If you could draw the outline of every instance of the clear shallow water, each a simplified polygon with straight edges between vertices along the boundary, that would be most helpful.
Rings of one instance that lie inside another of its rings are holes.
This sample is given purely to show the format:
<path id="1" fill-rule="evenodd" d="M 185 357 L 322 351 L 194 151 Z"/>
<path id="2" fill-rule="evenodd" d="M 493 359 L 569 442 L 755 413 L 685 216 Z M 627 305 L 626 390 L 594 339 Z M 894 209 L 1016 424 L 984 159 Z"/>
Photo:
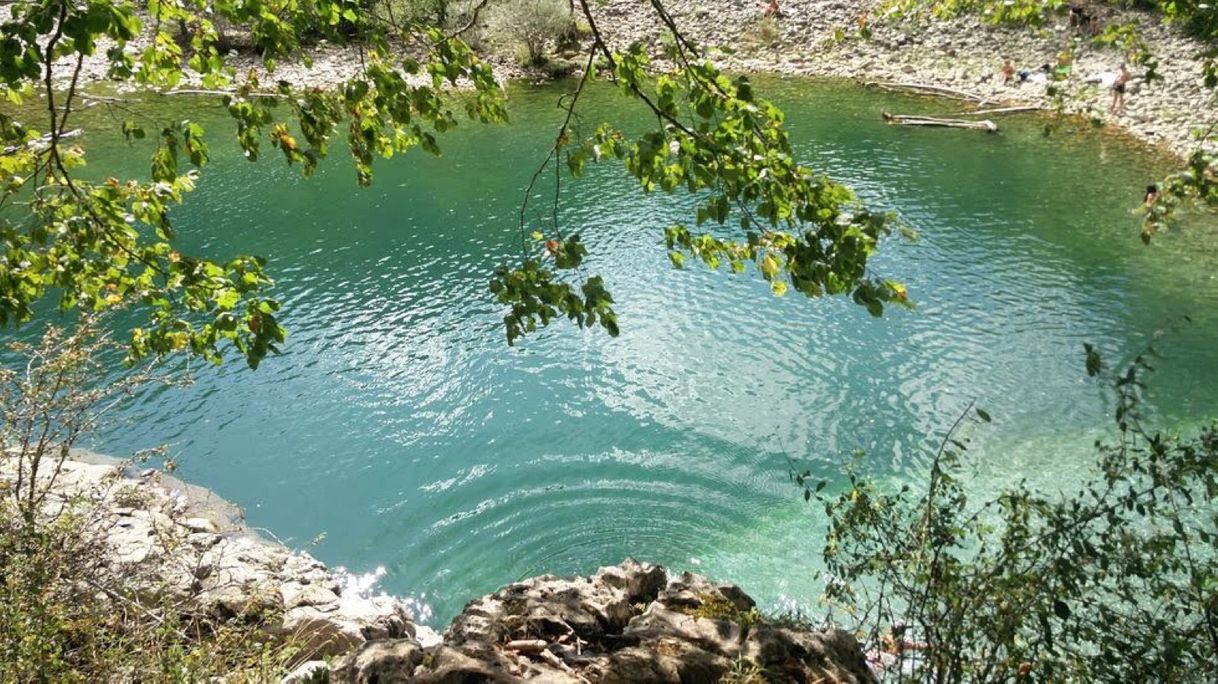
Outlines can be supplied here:
<path id="1" fill-rule="evenodd" d="M 629 555 L 734 580 L 766 604 L 812 606 L 819 591 L 819 514 L 786 479 L 789 457 L 832 479 L 849 451 L 862 447 L 873 471 L 896 482 L 917 479 L 942 432 L 973 398 L 996 417 L 976 441 L 978 491 L 1024 476 L 1051 486 L 1070 486 L 1108 423 L 1108 396 L 1084 376 L 1080 344 L 1092 341 L 1112 360 L 1131 357 L 1161 327 L 1187 313 L 1195 322 L 1164 338 L 1153 410 L 1181 428 L 1218 413 L 1218 224 L 1200 219 L 1144 248 L 1129 210 L 1165 162 L 1115 137 L 1068 127 L 1045 139 L 1036 118 L 1003 119 L 1003 134 L 888 127 L 878 113 L 951 110 L 944 105 L 820 82 L 765 80 L 763 89 L 784 107 L 802 160 L 855 186 L 873 206 L 898 210 L 922 235 L 917 243 L 888 242 L 873 269 L 906 282 L 920 307 L 876 320 L 845 300 L 774 299 L 760 281 L 694 268 L 672 271 L 661 244 L 662 228 L 689 208 L 683 197 L 644 197 L 615 165 L 566 187 L 561 213 L 566 227 L 580 227 L 593 252 L 588 271 L 603 274 L 619 302 L 620 339 L 560 325 L 509 349 L 503 340 L 500 311 L 485 288 L 490 270 L 517 250 L 516 213 L 522 190 L 558 123 L 557 88 L 514 88 L 511 126 L 467 127 L 443 140 L 441 160 L 416 153 L 379 166 L 375 186 L 360 190 L 346 162 L 336 157 L 309 181 L 271 157 L 248 165 L 213 131 L 214 162 L 177 219 L 184 246 L 214 255 L 247 252 L 269 255 L 291 334 L 285 353 L 251 374 L 239 364 L 200 369 L 192 389 L 142 395 L 99 436 L 95 448 L 114 454 L 168 442 L 184 477 L 244 506 L 250 522 L 300 547 L 325 534 L 312 551 L 323 561 L 361 571 L 385 566 L 384 588 L 426 600 L 441 624 L 471 598 L 528 574 L 586 572 Z M 143 169 L 145 154 L 92 140 L 91 157 Z M 585 102 L 588 124 L 628 111 L 614 94 L 597 92 Z M 177 100 L 159 112 L 210 120 L 215 113 Z"/>

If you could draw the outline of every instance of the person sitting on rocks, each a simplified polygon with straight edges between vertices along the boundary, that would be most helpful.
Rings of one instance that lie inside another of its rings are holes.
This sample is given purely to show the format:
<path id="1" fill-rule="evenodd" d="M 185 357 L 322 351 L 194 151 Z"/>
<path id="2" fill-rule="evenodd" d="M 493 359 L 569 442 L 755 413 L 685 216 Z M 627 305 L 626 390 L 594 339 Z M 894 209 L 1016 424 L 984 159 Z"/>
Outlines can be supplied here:
<path id="1" fill-rule="evenodd" d="M 763 17 L 768 19 L 771 18 L 777 18 L 780 12 L 778 0 L 770 0 L 768 4 L 763 11 Z"/>
<path id="2" fill-rule="evenodd" d="M 1119 114 L 1123 112 L 1125 104 L 1127 85 L 1132 79 L 1132 75 L 1128 70 L 1126 64 L 1121 64 L 1119 71 L 1112 85 L 1112 101 L 1109 109 L 1110 113 Z"/>
<path id="3" fill-rule="evenodd" d="M 1002 82 L 1003 85 L 1009 85 L 1015 78 L 1016 74 L 1016 70 L 1010 58 L 1006 58 L 1001 68 Z"/>

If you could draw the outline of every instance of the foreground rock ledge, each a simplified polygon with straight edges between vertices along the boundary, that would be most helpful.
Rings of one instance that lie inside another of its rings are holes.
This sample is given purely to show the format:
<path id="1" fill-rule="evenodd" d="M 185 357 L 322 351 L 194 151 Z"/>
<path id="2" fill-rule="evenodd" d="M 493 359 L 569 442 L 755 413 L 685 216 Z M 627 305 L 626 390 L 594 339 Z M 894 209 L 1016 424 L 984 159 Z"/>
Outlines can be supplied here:
<path id="1" fill-rule="evenodd" d="M 153 601 L 168 598 L 184 610 L 203 612 L 221 620 L 258 621 L 270 635 L 297 645 L 302 663 L 283 682 L 538 682 L 824 682 L 863 683 L 876 681 L 854 636 L 842 631 L 818 632 L 762 618 L 753 600 L 738 587 L 691 574 L 670 577 L 663 567 L 629 560 L 588 577 L 564 578 L 548 575 L 513 584 L 468 604 L 441 635 L 413 623 L 407 603 L 391 596 L 361 594 L 317 560 L 252 534 L 240 522 L 232 506 L 209 492 L 151 470 L 135 473 L 112 461 L 86 462 L 100 457 L 75 454 L 58 471 L 41 508 L 49 520 L 71 510 L 101 543 L 96 569 L 138 598 Z M 0 491 L 16 479 L 16 462 L 0 452 Z"/>
<path id="2" fill-rule="evenodd" d="M 602 568 L 591 577 L 563 578 L 547 575 L 511 585 L 468 604 L 444 631 L 442 643 L 424 644 L 413 638 L 370 641 L 327 668 L 319 663 L 306 665 L 311 677 L 288 680 L 368 683 L 411 682 L 718 682 L 875 682 L 856 638 L 844 631 L 818 632 L 777 624 L 760 616 L 751 597 L 732 584 L 713 583 L 701 576 L 688 573 L 670 579 L 664 567 L 628 560 L 620 565 Z"/>

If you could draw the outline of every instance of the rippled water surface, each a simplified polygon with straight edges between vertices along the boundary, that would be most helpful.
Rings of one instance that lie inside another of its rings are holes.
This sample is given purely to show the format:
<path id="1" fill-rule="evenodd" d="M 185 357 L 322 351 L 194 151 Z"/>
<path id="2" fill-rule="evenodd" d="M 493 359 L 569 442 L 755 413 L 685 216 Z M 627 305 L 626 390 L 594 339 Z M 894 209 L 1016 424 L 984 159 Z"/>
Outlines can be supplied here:
<path id="1" fill-rule="evenodd" d="M 899 211 L 922 234 L 919 242 L 888 241 L 873 269 L 906 282 L 919 307 L 876 320 L 845 300 L 774 299 L 758 280 L 670 267 L 661 243 L 662 229 L 689 209 L 683 198 L 645 197 L 612 165 L 564 187 L 562 221 L 582 231 L 593 252 L 588 271 L 602 273 L 619 301 L 620 339 L 561 325 L 508 349 L 486 282 L 493 267 L 516 252 L 516 213 L 523 188 L 557 125 L 560 87 L 511 89 L 513 124 L 500 127 L 467 126 L 442 140 L 443 159 L 416 153 L 379 165 L 375 186 L 358 190 L 346 161 L 336 157 L 309 181 L 271 157 L 251 165 L 215 138 L 215 160 L 178 218 L 185 246 L 217 256 L 246 251 L 270 256 L 291 335 L 285 354 L 252 374 L 237 363 L 199 370 L 192 389 L 143 395 L 99 437 L 97 447 L 116 455 L 167 441 L 185 476 L 244 506 L 251 523 L 301 547 L 323 534 L 313 551 L 322 560 L 360 572 L 384 565 L 386 589 L 423 598 L 443 622 L 468 599 L 528 574 L 586 572 L 630 555 L 735 580 L 768 605 L 812 605 L 820 590 L 818 513 L 787 480 L 789 457 L 836 481 L 846 453 L 861 447 L 871 470 L 897 482 L 918 478 L 935 443 L 960 410 L 975 398 L 996 420 L 978 435 L 976 488 L 985 490 L 1022 476 L 1057 487 L 1078 478 L 1090 443 L 1105 431 L 1110 400 L 1082 371 L 1081 343 L 1094 342 L 1114 361 L 1134 354 L 1156 330 L 1189 313 L 1195 322 L 1165 336 L 1153 411 L 1184 428 L 1218 412 L 1218 231 L 1213 220 L 1195 220 L 1145 249 L 1129 210 L 1165 162 L 1117 137 L 1067 126 L 1044 138 L 1040 118 L 1004 119 L 1002 134 L 886 127 L 878 113 L 948 110 L 950 106 L 871 93 L 838 84 L 774 80 L 761 84 L 785 107 L 801 160 L 854 185 L 871 204 Z M 586 121 L 637 116 L 612 92 L 596 92 L 586 101 Z M 96 142 L 94 166 L 119 159 L 141 169 L 144 153 Z M 214 111 L 175 102 L 188 115 L 222 126 Z"/>

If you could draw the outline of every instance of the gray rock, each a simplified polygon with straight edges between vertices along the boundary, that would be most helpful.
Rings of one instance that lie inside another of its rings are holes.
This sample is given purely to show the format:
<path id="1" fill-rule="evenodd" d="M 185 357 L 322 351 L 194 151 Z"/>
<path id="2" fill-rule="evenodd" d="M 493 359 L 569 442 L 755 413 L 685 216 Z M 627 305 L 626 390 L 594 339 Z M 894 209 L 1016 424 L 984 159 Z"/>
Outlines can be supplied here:
<path id="1" fill-rule="evenodd" d="M 360 645 L 366 641 L 359 625 L 353 622 L 334 620 L 333 611 L 328 612 L 312 606 L 302 606 L 290 610 L 284 615 L 280 629 L 283 636 L 290 641 L 299 645 L 304 657 L 317 658 L 342 654 Z"/>
<path id="2" fill-rule="evenodd" d="M 422 625 L 415 625 L 415 639 L 423 649 L 428 650 L 433 649 L 443 644 L 443 637 L 432 628 Z"/>
<path id="3" fill-rule="evenodd" d="M 191 517 L 183 520 L 182 525 L 192 532 L 200 532 L 214 534 L 218 533 L 218 526 L 212 521 L 205 518 L 197 517 Z"/>
<path id="4" fill-rule="evenodd" d="M 339 596 L 328 588 L 314 584 L 302 584 L 295 582 L 289 582 L 279 585 L 279 592 L 284 608 L 289 609 L 305 606 L 318 606 L 338 603 Z"/>
<path id="5" fill-rule="evenodd" d="M 587 679 L 605 684 L 631 684 L 641 682 L 649 682 L 669 684 L 684 684 L 690 682 L 718 682 L 729 670 L 733 663 L 725 657 L 710 653 L 680 639 L 665 638 L 644 647 L 630 647 L 614 653 L 603 661 L 589 668 Z"/>
<path id="6" fill-rule="evenodd" d="M 725 656 L 731 659 L 738 657 L 744 636 L 744 626 L 732 620 L 699 617 L 668 609 L 658 602 L 648 607 L 644 613 L 631 621 L 624 631 L 624 636 L 643 642 L 657 641 L 667 638 L 674 638 L 697 646 L 703 650 Z"/>
<path id="7" fill-rule="evenodd" d="M 413 681 L 415 668 L 424 660 L 424 649 L 413 639 L 393 639 L 366 643 L 342 658 L 332 669 L 330 681 L 339 684 L 390 684 Z"/>
<path id="8" fill-rule="evenodd" d="M 466 682 L 497 683 L 517 682 L 521 679 L 512 673 L 511 666 L 505 658 L 499 657 L 488 659 L 475 657 L 456 649 L 444 646 L 435 653 L 429 666 L 425 669 L 416 669 L 413 680 L 422 684 L 462 684 Z"/>
<path id="9" fill-rule="evenodd" d="M 741 658 L 783 674 L 781 681 L 875 682 L 857 642 L 846 633 L 821 634 L 772 626 L 757 616 L 753 599 L 733 584 L 716 583 L 688 572 L 665 583 L 663 568 L 628 561 L 619 566 L 604 568 L 589 578 L 538 577 L 521 582 L 471 602 L 445 631 L 445 642 L 415 663 L 413 654 L 424 649 L 417 639 L 394 647 L 409 655 L 415 682 L 672 682 L 714 682 L 724 677 Z M 408 677 L 404 669 L 392 671 L 393 676 Z"/>

